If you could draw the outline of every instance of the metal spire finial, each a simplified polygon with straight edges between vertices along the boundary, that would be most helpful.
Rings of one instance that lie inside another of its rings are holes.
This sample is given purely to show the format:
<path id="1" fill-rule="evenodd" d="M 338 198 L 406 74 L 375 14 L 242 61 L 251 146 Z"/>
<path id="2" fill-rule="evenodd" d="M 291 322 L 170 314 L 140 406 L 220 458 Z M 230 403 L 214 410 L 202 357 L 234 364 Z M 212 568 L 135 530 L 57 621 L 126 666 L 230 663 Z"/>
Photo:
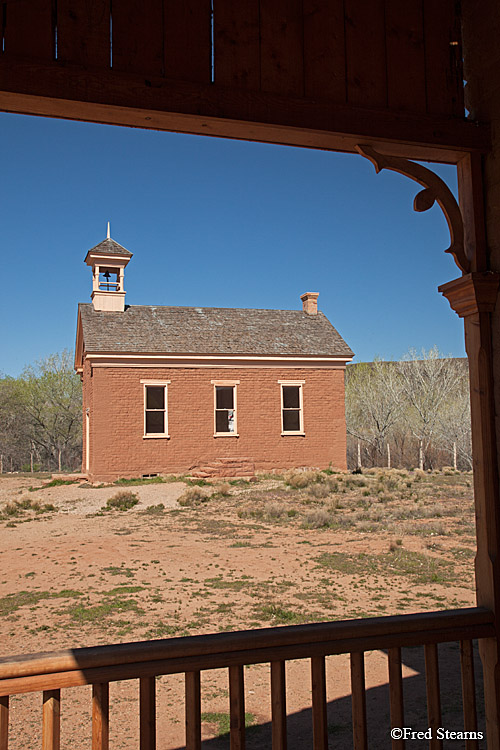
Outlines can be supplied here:
<path id="1" fill-rule="evenodd" d="M 110 239 L 110 223 L 108 220 L 107 227 L 107 239 Z"/>

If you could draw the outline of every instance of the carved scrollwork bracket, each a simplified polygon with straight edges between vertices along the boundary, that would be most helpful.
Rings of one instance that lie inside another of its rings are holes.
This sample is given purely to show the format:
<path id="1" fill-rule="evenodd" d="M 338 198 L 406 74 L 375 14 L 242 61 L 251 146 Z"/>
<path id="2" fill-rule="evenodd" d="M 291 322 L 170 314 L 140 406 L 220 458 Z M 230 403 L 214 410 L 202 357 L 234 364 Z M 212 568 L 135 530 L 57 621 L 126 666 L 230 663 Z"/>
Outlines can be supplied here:
<path id="1" fill-rule="evenodd" d="M 446 219 L 449 229 L 451 242 L 450 247 L 444 251 L 452 254 L 456 264 L 466 275 L 471 269 L 471 263 L 465 248 L 463 219 L 458 203 L 445 182 L 437 175 L 429 169 L 419 164 L 401 157 L 384 155 L 379 153 L 369 145 L 356 145 L 357 152 L 372 162 L 378 174 L 383 168 L 395 171 L 412 179 L 424 187 L 415 197 L 413 207 L 415 211 L 420 212 L 428 210 L 437 201 Z"/>

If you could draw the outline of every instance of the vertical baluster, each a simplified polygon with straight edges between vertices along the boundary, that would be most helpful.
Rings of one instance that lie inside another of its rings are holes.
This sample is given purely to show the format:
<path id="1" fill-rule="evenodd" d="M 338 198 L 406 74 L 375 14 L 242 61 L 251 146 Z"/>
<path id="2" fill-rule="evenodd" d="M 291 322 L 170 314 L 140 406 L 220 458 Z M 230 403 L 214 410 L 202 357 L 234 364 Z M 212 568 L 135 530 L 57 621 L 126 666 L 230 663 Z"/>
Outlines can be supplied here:
<path id="1" fill-rule="evenodd" d="M 401 659 L 401 649 L 398 647 L 388 649 L 389 686 L 390 698 L 390 708 L 391 728 L 399 728 L 404 727 L 404 713 L 403 692 Z M 404 750 L 405 742 L 403 739 L 392 739 L 392 750 Z"/>
<path id="2" fill-rule="evenodd" d="M 109 683 L 99 683 L 93 685 L 92 704 L 92 750 L 108 750 L 109 746 Z"/>
<path id="3" fill-rule="evenodd" d="M 428 712 L 428 724 L 432 731 L 432 738 L 429 743 L 430 750 L 440 750 L 443 746 L 442 740 L 436 737 L 437 728 L 441 726 L 441 709 L 437 644 L 428 644 L 424 646 L 426 677 L 427 706 Z"/>
<path id="4" fill-rule="evenodd" d="M 43 691 L 42 728 L 42 750 L 59 750 L 60 746 L 60 690 Z"/>
<path id="5" fill-rule="evenodd" d="M 271 697 L 272 719 L 272 750 L 287 750 L 286 702 L 285 669 L 285 662 L 279 661 L 277 662 L 271 662 Z"/>
<path id="6" fill-rule="evenodd" d="M 200 671 L 185 673 L 185 712 L 186 734 L 186 750 L 201 750 L 201 710 L 200 687 Z"/>
<path id="7" fill-rule="evenodd" d="M 8 750 L 8 742 L 9 720 L 9 696 L 2 696 L 0 699 L 0 750 Z"/>
<path id="8" fill-rule="evenodd" d="M 464 728 L 466 732 L 477 732 L 477 719 L 474 668 L 472 642 L 471 640 L 460 641 L 461 674 L 462 678 L 462 688 L 464 723 Z M 467 750 L 477 750 L 478 746 L 478 741 L 474 739 L 467 739 L 465 745 Z"/>
<path id="9" fill-rule="evenodd" d="M 245 750 L 245 716 L 244 687 L 243 666 L 229 666 L 230 719 L 230 750 Z"/>
<path id="10" fill-rule="evenodd" d="M 155 689 L 155 677 L 140 678 L 140 750 L 156 750 L 156 712 Z"/>
<path id="11" fill-rule="evenodd" d="M 326 689 L 325 660 L 325 656 L 312 656 L 311 661 L 312 704 L 313 734 L 313 746 L 314 750 L 327 750 L 328 746 L 327 732 Z"/>
<path id="12" fill-rule="evenodd" d="M 351 662 L 351 679 L 352 701 L 352 714 L 354 750 L 367 750 L 366 698 L 365 693 L 364 652 L 354 652 L 350 654 Z"/>

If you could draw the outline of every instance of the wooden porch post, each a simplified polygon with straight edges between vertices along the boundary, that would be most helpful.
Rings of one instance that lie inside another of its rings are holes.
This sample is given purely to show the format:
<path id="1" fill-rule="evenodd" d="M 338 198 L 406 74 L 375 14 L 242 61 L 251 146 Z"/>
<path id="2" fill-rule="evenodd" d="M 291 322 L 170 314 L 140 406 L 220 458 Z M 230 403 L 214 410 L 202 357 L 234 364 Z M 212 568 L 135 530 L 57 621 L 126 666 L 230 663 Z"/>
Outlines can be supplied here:
<path id="1" fill-rule="evenodd" d="M 466 349 L 469 363 L 474 483 L 477 547 L 475 564 L 477 603 L 491 610 L 495 615 L 496 638 L 480 640 L 480 650 L 483 666 L 488 750 L 500 750 L 500 654 L 498 637 L 500 629 L 500 515 L 498 467 L 495 428 L 495 409 L 494 405 L 491 328 L 491 316 L 496 304 L 500 280 L 500 273 L 484 271 L 475 271 L 439 287 L 439 291 L 448 299 L 453 310 L 464 319 Z"/>

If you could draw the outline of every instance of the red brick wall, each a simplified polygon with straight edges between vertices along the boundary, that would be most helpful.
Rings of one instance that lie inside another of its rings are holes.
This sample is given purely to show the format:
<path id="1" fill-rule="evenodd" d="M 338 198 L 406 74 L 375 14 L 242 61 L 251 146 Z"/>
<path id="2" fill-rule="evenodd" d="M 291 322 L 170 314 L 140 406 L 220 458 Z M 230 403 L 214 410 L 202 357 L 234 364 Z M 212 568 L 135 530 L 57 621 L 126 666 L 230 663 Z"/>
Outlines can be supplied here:
<path id="1" fill-rule="evenodd" d="M 344 371 L 340 369 L 258 368 L 225 369 L 209 368 L 144 368 L 94 367 L 92 379 L 86 366 L 84 381 L 84 407 L 90 406 L 90 479 L 99 481 L 138 476 L 149 473 L 180 473 L 219 457 L 252 459 L 257 469 L 266 469 L 307 466 L 346 468 L 344 397 Z M 168 425 L 170 438 L 143 438 L 143 386 L 140 380 L 170 380 L 168 387 Z M 214 437 L 214 397 L 212 380 L 233 380 L 241 381 L 237 387 L 237 426 L 239 437 Z M 281 408 L 279 380 L 303 380 L 304 428 L 305 436 L 281 436 Z"/>

